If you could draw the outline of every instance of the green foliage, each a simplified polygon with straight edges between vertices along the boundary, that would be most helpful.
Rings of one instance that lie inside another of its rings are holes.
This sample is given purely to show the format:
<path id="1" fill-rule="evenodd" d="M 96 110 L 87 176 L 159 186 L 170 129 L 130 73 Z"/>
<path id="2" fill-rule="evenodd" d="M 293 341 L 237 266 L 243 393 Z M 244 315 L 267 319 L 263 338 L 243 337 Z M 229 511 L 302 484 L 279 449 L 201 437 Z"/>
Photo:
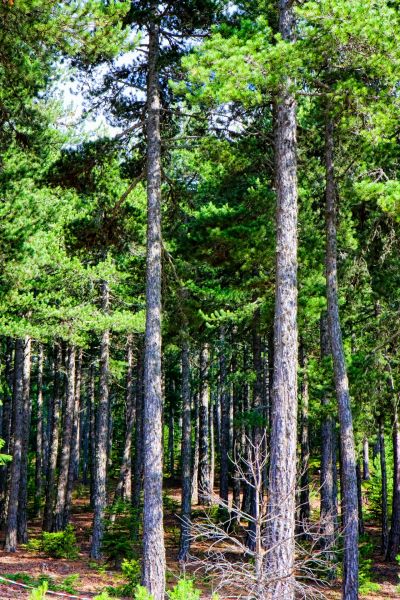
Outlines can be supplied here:
<path id="1" fill-rule="evenodd" d="M 200 600 L 200 590 L 194 588 L 194 583 L 192 579 L 181 578 L 177 583 L 172 590 L 167 592 L 167 595 L 170 600 Z"/>
<path id="2" fill-rule="evenodd" d="M 42 532 L 41 538 L 31 539 L 26 546 L 29 551 L 37 552 L 41 552 L 51 557 L 58 558 L 64 558 L 72 560 L 78 558 L 79 551 L 73 526 L 69 523 L 64 531 L 56 532 Z"/>
<path id="3" fill-rule="evenodd" d="M 134 600 L 153 600 L 153 597 L 147 590 L 144 586 L 138 585 L 135 590 L 134 597 L 133 595 Z"/>
<path id="4" fill-rule="evenodd" d="M 124 559 L 133 559 L 136 555 L 136 548 L 138 540 L 140 517 L 140 510 L 135 509 L 131 503 L 118 499 L 116 503 L 107 510 L 107 517 L 105 520 L 105 530 L 102 547 L 107 560 L 112 562 L 118 569 Z"/>
<path id="5" fill-rule="evenodd" d="M 10 461 L 11 461 L 12 457 L 10 455 L 2 454 L 0 452 L 0 466 L 5 464 Z M 0 450 L 4 445 L 4 440 L 0 438 Z"/>
<path id="6" fill-rule="evenodd" d="M 110 595 L 115 596 L 133 596 L 136 589 L 140 581 L 141 575 L 141 569 L 140 562 L 134 559 L 130 560 L 124 559 L 121 565 L 121 569 L 123 576 L 127 579 L 127 583 L 118 586 L 112 587 L 107 587 L 106 590 Z"/>
<path id="7" fill-rule="evenodd" d="M 46 597 L 46 593 L 48 589 L 48 584 L 45 580 L 38 588 L 31 591 L 29 598 L 29 600 L 44 600 Z"/>

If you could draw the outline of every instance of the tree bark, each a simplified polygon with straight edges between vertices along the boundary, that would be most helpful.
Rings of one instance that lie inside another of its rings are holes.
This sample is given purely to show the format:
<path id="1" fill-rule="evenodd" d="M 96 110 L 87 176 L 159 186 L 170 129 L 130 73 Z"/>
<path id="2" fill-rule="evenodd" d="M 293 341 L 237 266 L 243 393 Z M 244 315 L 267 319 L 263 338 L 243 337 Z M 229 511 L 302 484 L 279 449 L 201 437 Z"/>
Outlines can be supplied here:
<path id="1" fill-rule="evenodd" d="M 191 414 L 190 391 L 190 374 L 189 347 L 187 339 L 184 339 L 182 343 L 182 410 L 183 414 L 181 451 L 182 457 L 182 486 L 181 509 L 181 525 L 180 546 L 178 556 L 178 560 L 182 562 L 187 561 L 190 549 L 191 489 Z"/>
<path id="2" fill-rule="evenodd" d="M 8 337 L 6 338 L 5 359 L 5 369 L 4 373 L 5 381 L 5 387 L 3 401 L 2 436 L 4 442 L 4 446 L 2 450 L 5 454 L 9 454 L 11 450 L 11 429 L 13 409 L 13 400 L 12 396 L 13 384 L 13 376 L 12 359 L 14 343 L 12 339 Z M 11 467 L 9 463 L 0 467 L 0 518 L 1 522 L 6 521 L 6 493 L 8 488 L 7 484 L 9 480 L 9 476 Z"/>
<path id="3" fill-rule="evenodd" d="M 95 481 L 96 477 L 95 473 L 96 465 L 96 413 L 95 390 L 95 367 L 93 362 L 90 367 L 89 376 L 89 391 L 90 429 L 90 504 L 93 509 L 94 507 L 94 497 Z"/>
<path id="4" fill-rule="evenodd" d="M 83 349 L 79 349 L 76 359 L 75 372 L 75 393 L 74 408 L 73 425 L 71 443 L 70 462 L 69 466 L 67 488 L 64 515 L 64 527 L 68 524 L 69 520 L 72 501 L 72 495 L 74 483 L 78 477 L 80 454 L 80 400 L 82 361 Z"/>
<path id="5" fill-rule="evenodd" d="M 27 515 L 27 504 L 28 500 L 27 496 L 28 488 L 28 461 L 29 437 L 31 418 L 30 380 L 31 370 L 31 338 L 27 336 L 25 339 L 24 348 L 23 385 L 23 431 L 22 444 L 21 467 L 21 471 L 19 487 L 18 514 L 17 532 L 18 542 L 23 543 L 28 543 Z"/>
<path id="6" fill-rule="evenodd" d="M 143 367 L 142 350 L 138 354 L 138 361 L 137 372 L 138 380 L 136 392 L 136 420 L 135 443 L 134 468 L 132 502 L 134 508 L 138 511 L 140 507 L 140 498 L 143 480 L 143 449 L 144 445 L 143 438 L 143 404 L 144 400 L 143 395 Z"/>
<path id="7" fill-rule="evenodd" d="M 369 461 L 369 442 L 367 437 L 365 436 L 363 440 L 363 479 L 365 480 L 369 480 L 370 478 Z"/>
<path id="8" fill-rule="evenodd" d="M 334 557 L 333 548 L 334 550 L 336 523 L 336 479 L 337 475 L 336 470 L 336 457 L 334 448 L 335 444 L 334 437 L 335 436 L 333 418 L 328 410 L 329 404 L 329 398 L 325 391 L 322 398 L 321 447 L 321 461 L 320 484 L 321 492 L 320 496 L 321 502 L 320 509 L 320 513 L 322 540 L 322 546 L 326 551 L 325 555 L 328 561 L 333 563 Z M 327 326 L 327 314 L 323 313 L 320 319 L 320 333 L 321 359 L 323 360 L 330 356 L 330 347 Z M 332 571 L 331 575 L 333 579 L 334 574 Z"/>
<path id="9" fill-rule="evenodd" d="M 23 441 L 23 431 L 24 409 L 23 401 L 24 367 L 25 340 L 17 339 L 15 345 L 14 370 L 13 399 L 13 442 L 10 448 L 12 456 L 7 516 L 6 525 L 5 552 L 15 552 L 17 548 L 17 523 L 19 491 L 21 472 L 21 464 Z"/>
<path id="10" fill-rule="evenodd" d="M 386 456 L 384 430 L 384 422 L 382 417 L 379 418 L 379 431 L 380 453 L 381 479 L 381 499 L 382 509 L 381 532 L 381 550 L 383 555 L 386 556 L 388 548 L 389 531 L 388 530 L 388 500 L 387 477 Z"/>
<path id="11" fill-rule="evenodd" d="M 393 427 L 392 435 L 393 443 L 393 489 L 392 506 L 391 525 L 389 537 L 388 548 L 386 558 L 391 561 L 394 561 L 399 553 L 400 545 L 400 431 L 399 418 L 397 404 L 395 398 L 394 402 Z"/>
<path id="12" fill-rule="evenodd" d="M 194 446 L 192 466 L 192 477 L 191 490 L 192 496 L 191 500 L 192 504 L 197 505 L 199 501 L 198 484 L 199 458 L 199 431 L 200 427 L 199 418 L 199 397 L 197 393 L 193 397 L 194 429 Z"/>
<path id="13" fill-rule="evenodd" d="M 49 418 L 51 422 L 51 435 L 49 457 L 49 463 L 46 490 L 46 494 L 43 523 L 43 529 L 51 532 L 53 519 L 53 512 L 55 496 L 55 490 L 56 472 L 59 442 L 60 427 L 61 407 L 61 374 L 60 372 L 62 360 L 60 343 L 56 342 L 54 346 L 54 383 L 52 400 L 50 405 Z"/>
<path id="14" fill-rule="evenodd" d="M 43 362 L 44 358 L 43 349 L 43 345 L 39 343 L 38 350 L 38 362 L 37 385 L 37 417 L 36 440 L 36 451 L 35 474 L 35 512 L 36 516 L 39 516 L 42 493 L 43 471 L 42 461 L 43 453 Z"/>
<path id="15" fill-rule="evenodd" d="M 227 380 L 227 368 L 226 351 L 224 335 L 221 334 L 220 339 L 221 343 L 220 356 L 220 375 L 219 379 L 220 383 L 221 426 L 220 461 L 220 498 L 224 503 L 228 504 L 229 484 L 229 458 L 230 436 L 230 395 Z"/>
<path id="16" fill-rule="evenodd" d="M 208 370 L 209 354 L 208 347 L 205 343 L 201 348 L 200 357 L 200 378 L 199 401 L 199 470 L 198 478 L 199 500 L 199 504 L 209 505 L 211 502 L 211 496 L 212 492 L 210 482 L 209 445 L 209 395 Z"/>
<path id="17" fill-rule="evenodd" d="M 276 110 L 275 158 L 276 162 L 277 215 L 276 282 L 274 340 L 274 364 L 271 435 L 271 446 L 266 540 L 268 549 L 266 556 L 266 581 L 270 577 L 274 578 L 270 585 L 272 600 L 294 600 L 295 516 L 297 424 L 297 366 L 298 362 L 297 315 L 297 180 L 296 102 L 290 91 L 291 81 L 286 81 L 281 90 Z M 294 39 L 295 24 L 293 10 L 293 3 L 289 0 L 279 0 L 279 31 L 283 39 L 290 42 Z"/>
<path id="18" fill-rule="evenodd" d="M 101 345 L 99 402 L 97 410 L 96 427 L 96 445 L 94 479 L 94 510 L 92 540 L 90 554 L 92 558 L 99 559 L 102 553 L 101 548 L 104 530 L 104 526 L 103 521 L 105 508 L 107 504 L 106 487 L 107 463 L 107 454 L 109 438 L 109 364 L 110 342 L 110 334 L 109 330 L 105 330 L 102 335 Z M 109 310 L 109 287 L 107 281 L 102 281 L 102 310 L 105 315 Z"/>
<path id="19" fill-rule="evenodd" d="M 300 472 L 300 501 L 299 518 L 301 531 L 305 534 L 310 517 L 309 479 L 309 463 L 310 455 L 309 432 L 309 395 L 308 386 L 307 363 L 307 358 L 302 341 L 300 347 L 300 366 L 302 370 L 301 395 L 301 449 Z"/>
<path id="20" fill-rule="evenodd" d="M 326 262 L 327 295 L 328 313 L 328 326 L 333 362 L 335 386 L 339 412 L 342 476 L 342 492 L 344 515 L 344 548 L 342 597 L 347 600 L 357 600 L 358 596 L 358 511 L 356 465 L 356 461 L 352 417 L 349 389 L 339 313 L 337 267 L 336 199 L 336 191 L 335 187 L 333 121 L 327 114 L 325 138 L 326 194 Z"/>
<path id="21" fill-rule="evenodd" d="M 159 90 L 158 56 L 159 52 L 159 26 L 157 20 L 158 3 L 153 0 L 150 5 L 152 13 L 148 31 L 147 118 L 147 253 L 146 276 L 146 322 L 144 372 L 144 422 L 143 426 L 144 450 L 144 494 L 142 583 L 153 596 L 155 600 L 163 600 L 165 591 L 165 549 L 164 545 L 162 489 L 163 485 L 162 404 L 161 334 L 162 305 L 161 300 L 161 171 L 160 99 Z"/>
<path id="22" fill-rule="evenodd" d="M 134 391 L 133 368 L 133 335 L 129 334 L 127 341 L 127 351 L 126 358 L 127 362 L 126 391 L 126 401 L 125 436 L 124 447 L 118 482 L 115 493 L 115 498 L 121 497 L 124 500 L 130 502 L 132 498 L 132 437 L 135 420 L 135 404 Z"/>
<path id="23" fill-rule="evenodd" d="M 67 365 L 67 375 L 66 396 L 65 411 L 63 423 L 63 431 L 60 460 L 59 474 L 57 490 L 57 495 L 54 514 L 53 531 L 60 531 L 64 529 L 65 525 L 65 514 L 67 495 L 67 490 L 72 438 L 73 432 L 74 408 L 75 400 L 75 357 L 76 353 L 75 349 L 72 345 L 68 350 Z"/>

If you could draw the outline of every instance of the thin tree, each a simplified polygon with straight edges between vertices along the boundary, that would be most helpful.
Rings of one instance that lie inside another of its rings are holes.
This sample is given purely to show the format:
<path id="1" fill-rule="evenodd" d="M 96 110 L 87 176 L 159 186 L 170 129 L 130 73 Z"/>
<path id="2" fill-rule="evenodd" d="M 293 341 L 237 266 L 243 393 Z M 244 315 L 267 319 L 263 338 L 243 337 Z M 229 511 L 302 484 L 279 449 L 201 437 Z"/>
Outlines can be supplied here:
<path id="1" fill-rule="evenodd" d="M 296 102 L 290 90 L 292 83 L 288 79 L 280 89 L 276 110 L 275 154 L 276 166 L 277 215 L 276 222 L 277 239 L 276 244 L 276 282 L 274 338 L 274 360 L 269 485 L 268 514 L 266 529 L 267 554 L 265 564 L 265 578 L 272 574 L 276 578 L 271 591 L 272 600 L 294 600 L 294 585 L 293 576 L 295 548 L 296 451 L 297 441 L 297 379 L 298 351 L 297 328 L 297 181 Z M 294 39 L 295 22 L 293 11 L 293 3 L 289 0 L 279 0 L 279 31 L 283 39 L 290 42 Z"/>
<path id="2" fill-rule="evenodd" d="M 97 410 L 96 429 L 96 443 L 93 494 L 94 508 L 92 541 L 90 553 L 92 558 L 97 559 L 101 557 L 101 548 L 104 530 L 104 513 L 107 502 L 106 489 L 107 461 L 107 456 L 109 432 L 109 363 L 110 341 L 110 331 L 107 329 L 103 332 L 101 341 L 100 372 L 99 401 Z M 105 315 L 109 310 L 109 287 L 107 281 L 102 281 L 102 310 Z"/>
<path id="3" fill-rule="evenodd" d="M 161 318 L 162 314 L 161 295 L 161 151 L 159 75 L 158 70 L 159 42 L 158 3 L 153 1 L 150 5 L 150 22 L 148 28 L 147 118 L 147 250 L 146 273 L 146 316 L 144 374 L 144 420 L 143 427 L 144 457 L 143 559 L 142 566 L 142 583 L 156 600 L 163 600 L 165 591 L 165 555 L 163 521 L 163 499 L 162 494 L 163 472 L 162 420 Z"/>
<path id="4" fill-rule="evenodd" d="M 178 556 L 178 561 L 185 561 L 188 557 L 190 546 L 190 529 L 191 507 L 191 414 L 190 391 L 190 375 L 189 344 L 185 337 L 182 343 L 182 411 L 183 415 L 182 422 L 182 439 L 181 443 L 182 449 L 182 487 L 181 510 L 181 527 L 180 546 Z"/>
<path id="5" fill-rule="evenodd" d="M 343 512 L 344 540 L 343 575 L 342 597 L 346 600 L 357 600 L 358 596 L 358 502 L 356 468 L 356 459 L 350 398 L 339 312 L 338 291 L 337 262 L 336 200 L 336 187 L 334 165 L 334 123 L 329 113 L 326 118 L 325 137 L 326 197 L 326 273 L 328 317 L 328 328 L 333 362 L 335 386 L 339 413 Z"/>

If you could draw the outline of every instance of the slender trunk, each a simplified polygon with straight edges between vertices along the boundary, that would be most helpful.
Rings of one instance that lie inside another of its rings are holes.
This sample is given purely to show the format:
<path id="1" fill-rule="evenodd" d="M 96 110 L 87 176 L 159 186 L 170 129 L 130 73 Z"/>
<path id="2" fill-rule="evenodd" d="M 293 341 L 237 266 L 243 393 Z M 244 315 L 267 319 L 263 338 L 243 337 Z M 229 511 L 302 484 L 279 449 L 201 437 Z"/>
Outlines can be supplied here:
<path id="1" fill-rule="evenodd" d="M 30 386 L 31 362 L 31 337 L 25 337 L 24 354 L 23 381 L 23 430 L 20 480 L 19 489 L 17 535 L 19 543 L 28 543 L 27 516 L 27 504 L 28 500 L 27 496 L 28 488 L 28 472 L 29 438 L 31 415 Z"/>
<path id="2" fill-rule="evenodd" d="M 394 401 L 393 428 L 392 436 L 393 442 L 393 490 L 392 505 L 391 526 L 390 530 L 387 554 L 386 556 L 388 560 L 394 561 L 399 553 L 400 545 L 400 430 L 398 410 L 396 400 Z"/>
<path id="3" fill-rule="evenodd" d="M 138 380 L 136 394 L 136 420 L 135 443 L 134 468 L 132 502 L 134 508 L 139 512 L 140 506 L 140 497 L 142 489 L 143 477 L 143 449 L 144 445 L 143 438 L 143 404 L 144 400 L 143 395 L 143 368 L 142 351 L 140 351 L 138 355 L 138 361 L 137 372 Z"/>
<path id="4" fill-rule="evenodd" d="M 240 460 L 242 449 L 242 429 L 236 425 L 233 432 L 233 450 L 232 455 L 234 458 L 233 462 L 232 485 L 233 489 L 232 502 L 232 506 L 234 518 L 239 521 L 238 511 L 240 511 L 241 479 L 240 466 Z M 240 388 L 237 382 L 233 382 L 233 390 L 232 401 L 234 413 L 234 424 L 240 415 L 241 397 Z M 232 372 L 234 375 L 237 371 L 237 357 L 236 353 L 233 353 L 232 358 Z"/>
<path id="5" fill-rule="evenodd" d="M 229 460 L 230 434 L 230 395 L 227 380 L 227 370 L 226 347 L 223 332 L 220 337 L 221 341 L 220 360 L 220 379 L 221 431 L 220 460 L 220 498 L 224 503 L 228 504 L 229 484 Z"/>
<path id="6" fill-rule="evenodd" d="M 369 480 L 370 478 L 369 461 L 369 442 L 367 437 L 365 436 L 363 440 L 363 479 L 365 480 Z"/>
<path id="7" fill-rule="evenodd" d="M 11 469 L 6 526 L 5 548 L 6 552 L 15 552 L 17 548 L 17 523 L 19 492 L 20 479 L 21 475 L 21 463 L 23 440 L 23 423 L 24 419 L 23 406 L 24 355 L 25 349 L 25 341 L 22 339 L 17 339 L 15 345 L 14 370 L 13 399 L 13 442 L 10 448 L 12 456 Z"/>
<path id="8" fill-rule="evenodd" d="M 359 534 L 362 535 L 364 534 L 363 507 L 362 498 L 362 488 L 361 469 L 359 464 L 357 460 L 356 468 L 357 484 L 358 506 L 358 518 Z"/>
<path id="9" fill-rule="evenodd" d="M 107 453 L 109 437 L 109 364 L 110 342 L 110 332 L 106 329 L 103 333 L 101 342 L 100 371 L 99 402 L 97 410 L 96 427 L 96 443 L 94 479 L 94 510 L 92 540 L 90 554 L 92 558 L 97 559 L 101 558 L 101 548 L 104 530 L 104 513 L 107 502 L 106 489 L 107 459 Z M 107 281 L 103 281 L 102 286 L 102 310 L 105 315 L 109 310 L 109 289 Z"/>
<path id="10" fill-rule="evenodd" d="M 182 427 L 182 443 L 181 447 L 182 461 L 182 487 L 181 510 L 181 528 L 180 545 L 178 557 L 178 561 L 187 561 L 190 549 L 191 509 L 191 415 L 190 392 L 190 374 L 189 347 L 187 339 L 184 339 L 182 345 L 182 410 L 183 414 Z"/>
<path id="11" fill-rule="evenodd" d="M 81 425 L 82 433 L 82 482 L 85 487 L 88 483 L 89 461 L 89 449 L 90 427 L 90 410 L 89 397 L 86 387 L 84 398 L 84 406 L 82 414 L 82 421 Z"/>
<path id="12" fill-rule="evenodd" d="M 12 358 L 14 344 L 12 338 L 6 338 L 5 361 L 5 368 L 4 375 L 5 381 L 3 401 L 2 437 L 4 441 L 4 446 L 2 450 L 5 454 L 9 454 L 11 449 L 11 429 L 13 409 L 12 400 L 13 379 Z M 3 522 L 6 518 L 6 493 L 8 488 L 7 483 L 9 481 L 10 467 L 9 462 L 7 464 L 0 466 L 0 496 L 1 500 L 0 507 L 0 520 Z"/>
<path id="13" fill-rule="evenodd" d="M 168 452 L 169 472 L 172 479 L 174 476 L 174 466 L 175 461 L 174 452 L 174 447 L 175 443 L 174 436 L 174 408 L 171 402 L 174 402 L 174 397 L 173 399 L 175 389 L 174 388 L 173 382 L 171 382 L 171 393 L 169 410 L 168 419 Z"/>
<path id="14" fill-rule="evenodd" d="M 53 528 L 54 531 L 61 531 L 65 525 L 65 513 L 67 494 L 67 490 L 73 430 L 75 395 L 75 349 L 72 345 L 68 350 L 67 367 L 67 374 L 66 397 L 65 410 L 63 424 L 63 432 L 61 449 L 59 473 L 56 502 L 55 506 Z"/>
<path id="15" fill-rule="evenodd" d="M 337 267 L 336 199 L 336 187 L 334 169 L 334 150 L 333 123 L 328 115 L 326 126 L 325 152 L 326 172 L 326 271 L 328 315 L 328 325 L 333 361 L 334 377 L 339 413 L 341 451 L 342 479 L 343 484 L 342 491 L 344 515 L 344 548 L 342 597 L 346 600 L 356 600 L 358 596 L 358 514 L 356 462 L 351 405 L 339 313 Z"/>
<path id="16" fill-rule="evenodd" d="M 215 396 L 215 392 L 210 392 L 209 422 L 209 433 L 210 455 L 210 487 L 213 492 L 215 485 L 215 442 L 214 421 L 213 417 L 214 411 Z"/>
<path id="17" fill-rule="evenodd" d="M 210 482 L 209 453 L 209 394 L 208 371 L 209 353 L 207 345 L 203 345 L 200 354 L 200 378 L 199 401 L 199 473 L 198 478 L 199 504 L 210 505 L 212 492 Z"/>
<path id="18" fill-rule="evenodd" d="M 129 334 L 127 341 L 127 359 L 126 394 L 126 415 L 125 422 L 126 426 L 125 435 L 124 447 L 118 483 L 115 492 L 115 498 L 121 497 L 125 501 L 131 502 L 132 496 L 132 436 L 135 419 L 135 413 L 133 369 L 133 335 Z"/>
<path id="19" fill-rule="evenodd" d="M 76 481 L 79 469 L 80 439 L 79 429 L 80 423 L 80 396 L 81 380 L 82 358 L 82 348 L 78 352 L 76 359 L 75 374 L 75 393 L 74 408 L 73 425 L 71 443 L 70 461 L 69 466 L 67 488 L 64 515 L 64 527 L 68 524 L 72 502 L 72 495 L 74 482 Z"/>
<path id="20" fill-rule="evenodd" d="M 307 356 L 306 356 L 303 343 L 300 344 L 300 366 L 302 370 L 301 395 L 301 442 L 300 479 L 300 504 L 299 517 L 301 530 L 305 532 L 310 515 L 309 480 L 309 462 L 310 456 L 309 433 L 309 397 L 308 386 L 307 363 Z"/>
<path id="21" fill-rule="evenodd" d="M 388 540 L 389 536 L 388 525 L 388 500 L 387 477 L 386 456 L 384 432 L 384 423 L 383 418 L 379 418 L 379 431 L 380 453 L 381 479 L 381 500 L 382 510 L 381 533 L 381 546 L 382 554 L 386 556 L 388 548 Z"/>
<path id="22" fill-rule="evenodd" d="M 143 429 L 144 451 L 144 483 L 142 583 L 153 596 L 155 600 L 163 600 L 165 590 L 165 555 L 163 521 L 163 500 L 162 496 L 163 480 L 162 411 L 161 324 L 162 315 L 161 282 L 162 263 L 161 258 L 161 153 L 159 80 L 158 65 L 159 43 L 159 26 L 156 20 L 157 2 L 152 1 L 150 6 L 153 13 L 149 28 L 147 94 L 147 253 L 146 276 L 146 318 L 144 376 L 144 416 Z"/>
<path id="23" fill-rule="evenodd" d="M 192 477 L 191 490 L 192 496 L 191 500 L 192 504 L 197 505 L 199 501 L 198 484 L 199 458 L 199 430 L 200 426 L 199 419 L 199 398 L 198 394 L 194 394 L 193 400 L 194 408 L 193 406 L 194 420 L 194 449 L 193 456 L 192 473 Z"/>
<path id="24" fill-rule="evenodd" d="M 251 438 L 251 432 L 249 422 L 250 405 L 249 400 L 249 384 L 245 381 L 243 388 L 243 413 L 245 416 L 242 434 L 242 445 L 245 463 L 249 466 L 244 466 L 245 478 L 242 501 L 241 511 L 246 514 L 250 514 L 251 510 L 251 505 L 252 489 L 250 484 L 251 480 L 250 464 L 251 458 L 251 446 L 249 442 Z M 243 369 L 244 373 L 247 373 L 247 348 L 245 348 L 243 359 Z"/>
<path id="25" fill-rule="evenodd" d="M 269 489 L 267 531 L 266 580 L 272 576 L 271 591 L 272 600 L 294 600 L 294 586 L 293 575 L 295 546 L 294 541 L 295 525 L 297 419 L 297 365 L 298 361 L 297 318 L 297 220 L 296 107 L 295 100 L 290 91 L 291 82 L 287 81 L 281 90 L 276 111 L 276 129 L 275 146 L 276 168 L 277 210 L 276 290 L 275 305 L 274 358 Z M 295 26 L 292 1 L 288 0 L 279 0 L 279 32 L 285 41 L 293 41 Z"/>
<path id="26" fill-rule="evenodd" d="M 335 506 L 336 502 L 335 490 L 336 472 L 336 461 L 334 449 L 334 429 L 333 418 L 329 411 L 329 398 L 325 391 L 322 397 L 321 445 L 320 496 L 320 513 L 322 540 L 322 547 L 326 550 L 325 555 L 327 560 L 333 564 L 334 556 L 333 551 L 335 542 L 336 516 L 336 510 Z M 320 324 L 320 333 L 321 359 L 324 360 L 330 356 L 330 351 L 329 338 L 327 328 L 327 313 L 321 315 Z M 334 573 L 332 570 L 331 576 L 333 579 Z"/>
<path id="27" fill-rule="evenodd" d="M 36 441 L 36 452 L 35 475 L 35 515 L 39 517 L 42 492 L 42 475 L 43 469 L 42 465 L 43 449 L 43 345 L 39 343 L 38 350 L 38 363 L 37 386 L 37 418 Z"/>
<path id="28" fill-rule="evenodd" d="M 61 413 L 61 375 L 60 370 L 62 361 L 60 344 L 57 341 L 54 346 L 54 380 L 53 395 L 50 406 L 49 417 L 51 424 L 51 436 L 49 456 L 49 463 L 47 479 L 46 494 L 43 523 L 43 529 L 46 531 L 51 531 L 52 527 L 54 502 L 55 498 L 55 490 L 56 472 L 59 442 L 60 421 Z"/>
<path id="29" fill-rule="evenodd" d="M 93 509 L 94 506 L 94 497 L 96 460 L 96 413 L 95 390 L 95 365 L 91 363 L 89 375 L 89 398 L 90 420 L 90 504 Z"/>

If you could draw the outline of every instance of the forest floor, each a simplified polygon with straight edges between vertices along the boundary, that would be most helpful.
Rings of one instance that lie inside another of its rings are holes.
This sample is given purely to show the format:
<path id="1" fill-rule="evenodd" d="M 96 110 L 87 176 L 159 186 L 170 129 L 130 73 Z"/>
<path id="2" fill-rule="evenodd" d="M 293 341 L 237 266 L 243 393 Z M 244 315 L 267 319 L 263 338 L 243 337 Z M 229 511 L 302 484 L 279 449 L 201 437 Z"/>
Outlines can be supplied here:
<path id="1" fill-rule="evenodd" d="M 74 498 L 71 521 L 75 529 L 79 550 L 79 559 L 73 560 L 48 558 L 39 553 L 20 548 L 16 553 L 10 554 L 0 551 L 0 577 L 7 577 L 29 585 L 31 581 L 47 577 L 53 584 L 63 587 L 64 591 L 48 597 L 91 599 L 108 586 L 114 587 L 124 583 L 121 572 L 106 565 L 98 564 L 90 560 L 89 554 L 92 519 L 93 515 L 88 506 L 88 498 L 84 497 Z M 379 600 L 400 599 L 400 582 L 398 565 L 390 564 L 383 561 L 379 550 L 380 542 L 379 529 L 371 525 L 367 525 L 366 530 L 374 549 L 371 566 L 371 580 L 379 585 L 379 589 L 359 596 L 364 600 Z M 181 574 L 180 567 L 176 559 L 179 540 L 179 521 L 176 516 L 176 504 L 180 498 L 180 491 L 177 487 L 170 485 L 165 490 L 168 500 L 165 517 L 167 564 L 167 586 L 172 587 Z M 10 584 L 0 579 L 0 600 L 11 600 L 30 597 L 28 589 Z M 340 585 L 321 591 L 328 600 L 336 600 L 340 598 Z M 204 593 L 204 597 L 211 597 L 210 584 L 197 575 L 196 584 Z M 40 522 L 36 519 L 29 522 L 29 533 L 32 538 L 40 536 Z M 197 547 L 196 551 L 202 548 Z"/>

